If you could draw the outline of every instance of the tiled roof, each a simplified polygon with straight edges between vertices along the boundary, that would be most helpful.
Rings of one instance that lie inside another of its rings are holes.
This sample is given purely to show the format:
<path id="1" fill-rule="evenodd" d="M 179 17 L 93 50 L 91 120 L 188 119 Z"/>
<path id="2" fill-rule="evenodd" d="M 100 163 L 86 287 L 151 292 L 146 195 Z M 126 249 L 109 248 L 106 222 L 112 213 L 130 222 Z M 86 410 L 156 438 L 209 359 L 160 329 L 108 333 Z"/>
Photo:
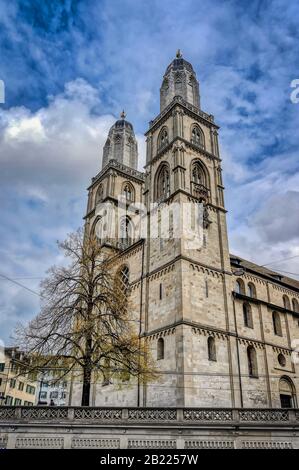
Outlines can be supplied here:
<path id="1" fill-rule="evenodd" d="M 258 265 L 242 258 L 241 257 L 230 254 L 230 259 L 233 264 L 233 260 L 238 260 L 239 264 L 239 267 L 244 267 L 246 271 L 250 271 L 262 276 L 262 277 L 266 277 L 270 280 L 277 283 L 294 289 L 299 290 L 299 281 L 295 279 L 285 276 L 282 274 L 274 271 L 266 267 Z M 234 265 L 237 266 L 237 264 Z"/>

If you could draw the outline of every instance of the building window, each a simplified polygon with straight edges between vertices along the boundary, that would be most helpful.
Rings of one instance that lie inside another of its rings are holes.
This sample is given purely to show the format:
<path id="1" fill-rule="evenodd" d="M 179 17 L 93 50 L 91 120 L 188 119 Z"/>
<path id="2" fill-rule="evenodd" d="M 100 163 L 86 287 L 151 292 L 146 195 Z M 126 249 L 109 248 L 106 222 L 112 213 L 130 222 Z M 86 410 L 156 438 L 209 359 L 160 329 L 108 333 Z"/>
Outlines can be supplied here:
<path id="1" fill-rule="evenodd" d="M 35 393 L 35 387 L 31 386 L 32 385 L 27 385 L 26 388 L 26 393 L 34 395 Z"/>
<path id="2" fill-rule="evenodd" d="M 278 356 L 278 360 L 279 364 L 281 367 L 285 367 L 286 365 L 286 359 L 284 355 L 280 353 Z"/>
<path id="3" fill-rule="evenodd" d="M 248 346 L 247 351 L 248 366 L 249 376 L 252 377 L 258 377 L 258 371 L 256 349 L 252 346 Z"/>
<path id="4" fill-rule="evenodd" d="M 129 246 L 133 243 L 134 237 L 134 231 L 132 222 L 130 218 L 126 216 L 127 217 L 123 217 L 120 221 L 120 235 L 121 245 L 124 249 L 125 248 Z"/>
<path id="5" fill-rule="evenodd" d="M 58 391 L 53 391 L 51 392 L 50 393 L 50 398 L 53 399 L 57 399 L 58 397 Z"/>
<path id="6" fill-rule="evenodd" d="M 195 145 L 202 147 L 204 147 L 204 136 L 202 131 L 198 125 L 194 125 L 192 128 L 191 133 L 191 142 Z"/>
<path id="7" fill-rule="evenodd" d="M 0 363 L 0 372 L 4 372 L 5 368 L 5 363 Z"/>
<path id="8" fill-rule="evenodd" d="M 14 405 L 17 406 L 21 406 L 22 404 L 22 400 L 17 398 L 15 398 Z"/>
<path id="9" fill-rule="evenodd" d="M 8 395 L 7 395 L 5 400 L 5 404 L 9 406 L 12 406 L 13 402 L 13 397 L 12 397 Z"/>
<path id="10" fill-rule="evenodd" d="M 197 162 L 193 164 L 192 169 L 192 182 L 196 184 L 201 184 L 205 186 L 206 184 L 205 174 L 203 169 L 199 163 Z"/>
<path id="11" fill-rule="evenodd" d="M 162 300 L 163 296 L 163 286 L 161 282 L 159 285 L 159 299 Z"/>
<path id="12" fill-rule="evenodd" d="M 100 184 L 97 190 L 96 195 L 96 205 L 102 201 L 103 199 L 103 186 L 104 185 Z"/>
<path id="13" fill-rule="evenodd" d="M 33 403 L 28 401 L 24 401 L 24 406 L 33 406 Z"/>
<path id="14" fill-rule="evenodd" d="M 23 382 L 19 382 L 18 390 L 19 389 L 21 391 L 23 391 L 24 387 L 24 383 Z"/>
<path id="15" fill-rule="evenodd" d="M 46 391 L 42 391 L 41 393 L 40 391 L 40 399 L 47 399 L 47 392 Z"/>
<path id="16" fill-rule="evenodd" d="M 299 304 L 297 300 L 297 299 L 294 298 L 292 301 L 292 307 L 294 312 L 299 313 Z"/>
<path id="17" fill-rule="evenodd" d="M 119 271 L 117 276 L 120 282 L 120 288 L 122 292 L 126 293 L 129 287 L 129 276 L 130 274 L 128 266 L 123 266 Z"/>
<path id="18" fill-rule="evenodd" d="M 285 376 L 280 379 L 279 386 L 280 400 L 281 404 L 281 408 L 292 408 L 297 407 L 296 396 L 296 390 L 293 383 L 289 377 Z"/>
<path id="19" fill-rule="evenodd" d="M 165 350 L 164 345 L 164 340 L 163 338 L 159 338 L 157 344 L 157 360 L 160 360 L 164 359 Z"/>
<path id="20" fill-rule="evenodd" d="M 123 188 L 123 194 L 126 200 L 126 201 L 131 202 L 135 201 L 134 200 L 134 189 L 130 183 L 126 183 Z"/>
<path id="21" fill-rule="evenodd" d="M 205 280 L 205 295 L 207 299 L 209 296 L 209 287 L 208 280 Z"/>
<path id="22" fill-rule="evenodd" d="M 252 310 L 250 305 L 248 302 L 244 302 L 243 305 L 243 314 L 244 322 L 245 326 L 249 328 L 253 328 Z"/>
<path id="23" fill-rule="evenodd" d="M 168 135 L 168 131 L 166 127 L 163 127 L 160 132 L 158 138 L 158 150 L 159 150 L 166 146 L 169 142 Z"/>
<path id="24" fill-rule="evenodd" d="M 157 172 L 156 185 L 156 199 L 159 200 L 165 199 L 169 197 L 170 193 L 170 185 L 169 168 L 167 164 L 162 164 L 158 170 Z"/>
<path id="25" fill-rule="evenodd" d="M 272 315 L 273 327 L 275 335 L 282 336 L 282 330 L 280 316 L 278 312 L 273 312 Z"/>
<path id="26" fill-rule="evenodd" d="M 14 389 L 16 386 L 16 379 L 10 379 L 10 388 Z"/>
<path id="27" fill-rule="evenodd" d="M 254 298 L 256 298 L 256 289 L 254 284 L 253 283 L 249 283 L 248 286 L 248 296 Z"/>
<path id="28" fill-rule="evenodd" d="M 215 361 L 217 360 L 216 355 L 216 347 L 215 340 L 213 337 L 209 337 L 207 341 L 208 349 L 208 357 L 209 361 Z"/>
<path id="29" fill-rule="evenodd" d="M 240 294 L 245 295 L 245 285 L 242 279 L 237 279 L 235 284 L 235 288 L 234 289 L 236 293 Z"/>
<path id="30" fill-rule="evenodd" d="M 283 302 L 284 308 L 289 310 L 291 309 L 290 302 L 290 301 L 287 295 L 284 295 L 283 298 Z"/>

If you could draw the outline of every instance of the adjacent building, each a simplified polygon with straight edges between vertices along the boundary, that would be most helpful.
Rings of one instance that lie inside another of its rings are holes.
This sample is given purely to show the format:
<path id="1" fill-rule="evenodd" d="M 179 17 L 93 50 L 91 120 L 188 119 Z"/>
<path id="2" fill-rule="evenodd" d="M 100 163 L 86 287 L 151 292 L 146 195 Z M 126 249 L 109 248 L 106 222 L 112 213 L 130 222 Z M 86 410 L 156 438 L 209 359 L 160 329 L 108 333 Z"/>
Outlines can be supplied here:
<path id="1" fill-rule="evenodd" d="M 0 405 L 21 406 L 32 406 L 36 403 L 37 389 L 38 382 L 36 380 L 33 376 L 27 373 L 27 363 L 24 354 L 17 348 L 5 348 L 0 357 Z"/>

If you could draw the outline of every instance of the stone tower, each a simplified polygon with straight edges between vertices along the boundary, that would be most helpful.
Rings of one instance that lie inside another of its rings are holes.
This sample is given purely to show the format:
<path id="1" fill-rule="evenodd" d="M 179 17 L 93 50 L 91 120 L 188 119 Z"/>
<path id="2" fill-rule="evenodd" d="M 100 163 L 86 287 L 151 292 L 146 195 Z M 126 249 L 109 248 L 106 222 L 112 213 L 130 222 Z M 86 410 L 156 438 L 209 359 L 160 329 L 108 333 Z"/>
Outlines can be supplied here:
<path id="1" fill-rule="evenodd" d="M 159 362 L 164 383 L 147 387 L 144 403 L 149 406 L 154 405 L 192 406 L 213 404 L 213 393 L 206 390 L 207 379 L 211 389 L 222 381 L 221 401 L 229 405 L 231 401 L 227 340 L 214 330 L 226 331 L 229 326 L 226 284 L 231 275 L 224 203 L 221 164 L 218 146 L 218 128 L 213 117 L 200 109 L 199 86 L 193 67 L 178 52 L 176 57 L 166 69 L 161 89 L 161 113 L 152 121 L 146 134 L 147 142 L 147 173 L 145 195 L 147 203 L 155 202 L 159 205 L 168 206 L 177 203 L 183 212 L 188 207 L 194 212 L 199 204 L 204 204 L 203 244 L 196 248 L 188 248 L 182 238 L 159 239 L 151 237 L 151 228 L 154 224 L 150 221 L 146 250 L 147 263 L 145 270 L 148 274 L 144 315 L 145 334 L 159 340 L 166 357 Z M 223 356 L 223 363 L 206 360 L 205 350 L 208 337 L 214 338 L 217 333 L 220 339 L 219 347 Z M 219 373 L 223 378 L 211 378 Z M 206 325 L 205 330 L 201 330 L 201 325 Z"/>
<path id="2" fill-rule="evenodd" d="M 102 168 L 106 166 L 110 160 L 114 160 L 127 166 L 134 169 L 137 169 L 137 164 L 138 154 L 137 143 L 132 124 L 125 119 L 126 115 L 124 111 L 120 114 L 120 117 L 110 129 L 103 151 Z"/>

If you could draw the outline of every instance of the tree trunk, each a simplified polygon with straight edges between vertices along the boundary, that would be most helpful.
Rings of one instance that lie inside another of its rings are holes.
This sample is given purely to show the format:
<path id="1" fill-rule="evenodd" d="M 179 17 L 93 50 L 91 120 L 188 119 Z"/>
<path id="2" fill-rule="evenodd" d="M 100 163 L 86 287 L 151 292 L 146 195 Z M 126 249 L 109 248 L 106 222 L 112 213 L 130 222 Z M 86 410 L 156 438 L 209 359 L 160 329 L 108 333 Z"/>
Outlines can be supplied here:
<path id="1" fill-rule="evenodd" d="M 88 366 L 84 368 L 83 373 L 83 384 L 82 393 L 81 406 L 90 406 L 90 399 L 91 379 L 91 370 L 90 366 Z"/>

